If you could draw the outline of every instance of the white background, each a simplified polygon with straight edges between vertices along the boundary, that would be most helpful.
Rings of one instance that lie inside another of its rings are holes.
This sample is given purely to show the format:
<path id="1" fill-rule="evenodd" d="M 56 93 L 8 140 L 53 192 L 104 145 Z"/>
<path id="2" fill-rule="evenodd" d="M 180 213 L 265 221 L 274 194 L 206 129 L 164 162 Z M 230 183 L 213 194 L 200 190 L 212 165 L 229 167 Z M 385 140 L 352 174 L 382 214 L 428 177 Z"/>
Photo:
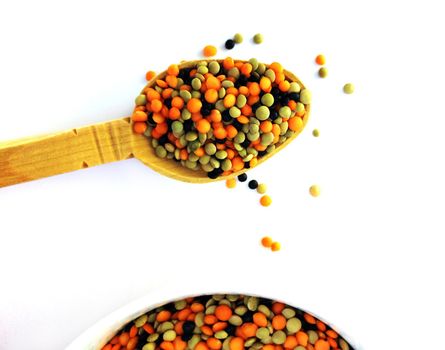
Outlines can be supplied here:
<path id="1" fill-rule="evenodd" d="M 279 61 L 313 90 L 313 112 L 306 129 L 293 144 L 248 175 L 268 184 L 274 203 L 267 209 L 258 204 L 259 196 L 242 184 L 230 191 L 221 183 L 194 186 L 162 177 L 134 159 L 0 189 L 0 349 L 60 349 L 101 318 L 117 308 L 147 293 L 173 289 L 200 292 L 208 290 L 247 291 L 275 296 L 316 313 L 346 331 L 363 349 L 437 349 L 442 347 L 444 303 L 444 194 L 444 56 L 442 35 L 445 31 L 440 1 L 326 1 L 258 2 L 260 1 L 125 1 L 0 1 L 0 141 L 51 132 L 127 116 L 131 112 L 134 98 L 143 86 L 146 70 L 162 71 L 172 62 L 200 57 L 200 49 L 207 44 L 221 45 L 236 32 L 244 33 L 245 42 L 229 53 L 236 58 L 256 57 L 265 62 Z M 266 233 L 282 243 L 282 252 L 272 253 L 259 246 L 259 239 Z M 325 53 L 330 74 L 326 80 L 317 78 L 314 56 Z M 308 187 L 314 183 L 320 184 L 323 193 L 317 200 L 308 195 Z M 351 81 L 357 86 L 355 95 L 342 94 L 342 84 Z M 254 46 L 250 40 L 257 31 L 264 34 L 264 44 Z M 310 135 L 313 127 L 321 131 L 318 140 Z M 229 54 L 220 49 L 219 58 Z"/>

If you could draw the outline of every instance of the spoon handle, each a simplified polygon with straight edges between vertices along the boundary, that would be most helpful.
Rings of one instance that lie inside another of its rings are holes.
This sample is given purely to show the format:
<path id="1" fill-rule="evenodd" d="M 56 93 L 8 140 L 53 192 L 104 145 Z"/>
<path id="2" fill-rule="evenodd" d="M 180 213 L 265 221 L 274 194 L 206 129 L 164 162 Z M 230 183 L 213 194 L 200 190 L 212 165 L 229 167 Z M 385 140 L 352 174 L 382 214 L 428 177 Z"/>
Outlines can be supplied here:
<path id="1" fill-rule="evenodd" d="M 0 187 L 11 185 L 89 167 L 134 157 L 133 151 L 137 146 L 141 147 L 142 143 L 146 144 L 147 140 L 143 135 L 137 135 L 131 131 L 130 118 L 123 118 L 93 125 L 72 129 L 68 131 L 48 135 L 34 137 L 12 141 L 0 142 Z"/>

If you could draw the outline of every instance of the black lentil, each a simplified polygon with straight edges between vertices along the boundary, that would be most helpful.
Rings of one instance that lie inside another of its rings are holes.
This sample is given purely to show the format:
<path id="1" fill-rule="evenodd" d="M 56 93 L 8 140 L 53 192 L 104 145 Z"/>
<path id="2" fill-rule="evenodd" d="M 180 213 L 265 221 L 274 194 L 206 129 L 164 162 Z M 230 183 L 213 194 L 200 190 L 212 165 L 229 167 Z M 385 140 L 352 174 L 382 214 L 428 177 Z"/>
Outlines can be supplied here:
<path id="1" fill-rule="evenodd" d="M 244 182 L 246 181 L 248 177 L 247 178 L 247 174 L 243 173 L 243 174 L 238 175 L 238 179 L 240 182 Z"/>
<path id="2" fill-rule="evenodd" d="M 251 189 L 256 189 L 258 186 L 258 182 L 255 180 L 251 180 L 250 182 L 249 180 L 248 187 Z"/>
<path id="3" fill-rule="evenodd" d="M 228 39 L 225 43 L 225 48 L 229 50 L 233 49 L 235 45 L 235 44 L 234 40 L 230 39 Z"/>

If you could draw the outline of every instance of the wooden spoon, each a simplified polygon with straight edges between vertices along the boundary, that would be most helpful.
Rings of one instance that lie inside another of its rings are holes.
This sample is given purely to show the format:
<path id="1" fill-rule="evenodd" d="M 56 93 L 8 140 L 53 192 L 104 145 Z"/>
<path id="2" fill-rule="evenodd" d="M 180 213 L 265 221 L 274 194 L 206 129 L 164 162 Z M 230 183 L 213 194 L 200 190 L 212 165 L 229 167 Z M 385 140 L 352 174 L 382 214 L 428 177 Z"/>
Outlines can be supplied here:
<path id="1" fill-rule="evenodd" d="M 214 181 L 225 180 L 228 176 L 221 176 L 216 179 L 210 179 L 204 171 L 196 171 L 183 167 L 180 163 L 173 160 L 157 158 L 146 136 L 133 133 L 130 117 L 124 118 L 73 129 L 63 132 L 42 136 L 33 137 L 0 143 L 0 187 L 11 185 L 54 175 L 116 161 L 132 158 L 136 158 L 154 170 L 166 176 L 179 180 L 192 183 L 205 183 Z M 273 152 L 264 156 L 258 161 L 258 165 L 289 144 L 298 135 L 297 131 Z M 289 71 L 284 71 L 287 80 L 298 82 L 303 89 L 304 87 L 300 80 Z M 180 69 L 194 66 L 198 61 L 187 61 L 179 64 Z M 146 85 L 151 86 L 155 84 L 156 79 L 163 79 L 167 72 L 163 72 Z M 311 106 L 308 105 L 303 120 L 304 127 L 307 122 Z M 245 171 L 244 169 L 229 176 L 235 176 Z"/>

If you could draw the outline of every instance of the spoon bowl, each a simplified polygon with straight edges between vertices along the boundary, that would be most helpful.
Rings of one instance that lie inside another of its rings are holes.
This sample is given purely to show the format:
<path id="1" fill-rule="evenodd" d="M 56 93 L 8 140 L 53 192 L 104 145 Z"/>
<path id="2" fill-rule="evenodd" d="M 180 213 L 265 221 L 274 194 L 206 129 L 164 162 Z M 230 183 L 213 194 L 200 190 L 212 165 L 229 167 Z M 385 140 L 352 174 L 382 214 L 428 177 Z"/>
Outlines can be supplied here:
<path id="1" fill-rule="evenodd" d="M 131 118 L 123 118 L 69 130 L 64 132 L 4 142 L 0 142 L 0 187 L 6 186 L 107 163 L 132 158 L 136 158 L 152 169 L 161 174 L 177 180 L 192 183 L 205 183 L 224 180 L 237 175 L 246 171 L 246 168 L 226 176 L 220 176 L 215 179 L 209 178 L 203 170 L 192 170 L 182 166 L 180 162 L 157 157 L 147 137 L 133 132 Z M 291 141 L 295 139 L 307 123 L 310 111 L 310 105 L 306 105 L 306 112 L 303 118 L 303 127 L 300 131 L 295 133 L 273 151 L 258 159 L 256 167 L 287 146 Z M 291 82 L 296 82 L 304 89 L 302 82 L 291 72 L 284 70 L 285 78 Z M 184 61 L 179 65 L 179 69 L 192 67 L 202 60 L 197 61 Z M 165 70 L 149 82 L 146 87 L 151 87 L 155 84 L 156 80 L 165 78 L 167 73 Z M 220 64 L 223 60 L 217 60 Z"/>

